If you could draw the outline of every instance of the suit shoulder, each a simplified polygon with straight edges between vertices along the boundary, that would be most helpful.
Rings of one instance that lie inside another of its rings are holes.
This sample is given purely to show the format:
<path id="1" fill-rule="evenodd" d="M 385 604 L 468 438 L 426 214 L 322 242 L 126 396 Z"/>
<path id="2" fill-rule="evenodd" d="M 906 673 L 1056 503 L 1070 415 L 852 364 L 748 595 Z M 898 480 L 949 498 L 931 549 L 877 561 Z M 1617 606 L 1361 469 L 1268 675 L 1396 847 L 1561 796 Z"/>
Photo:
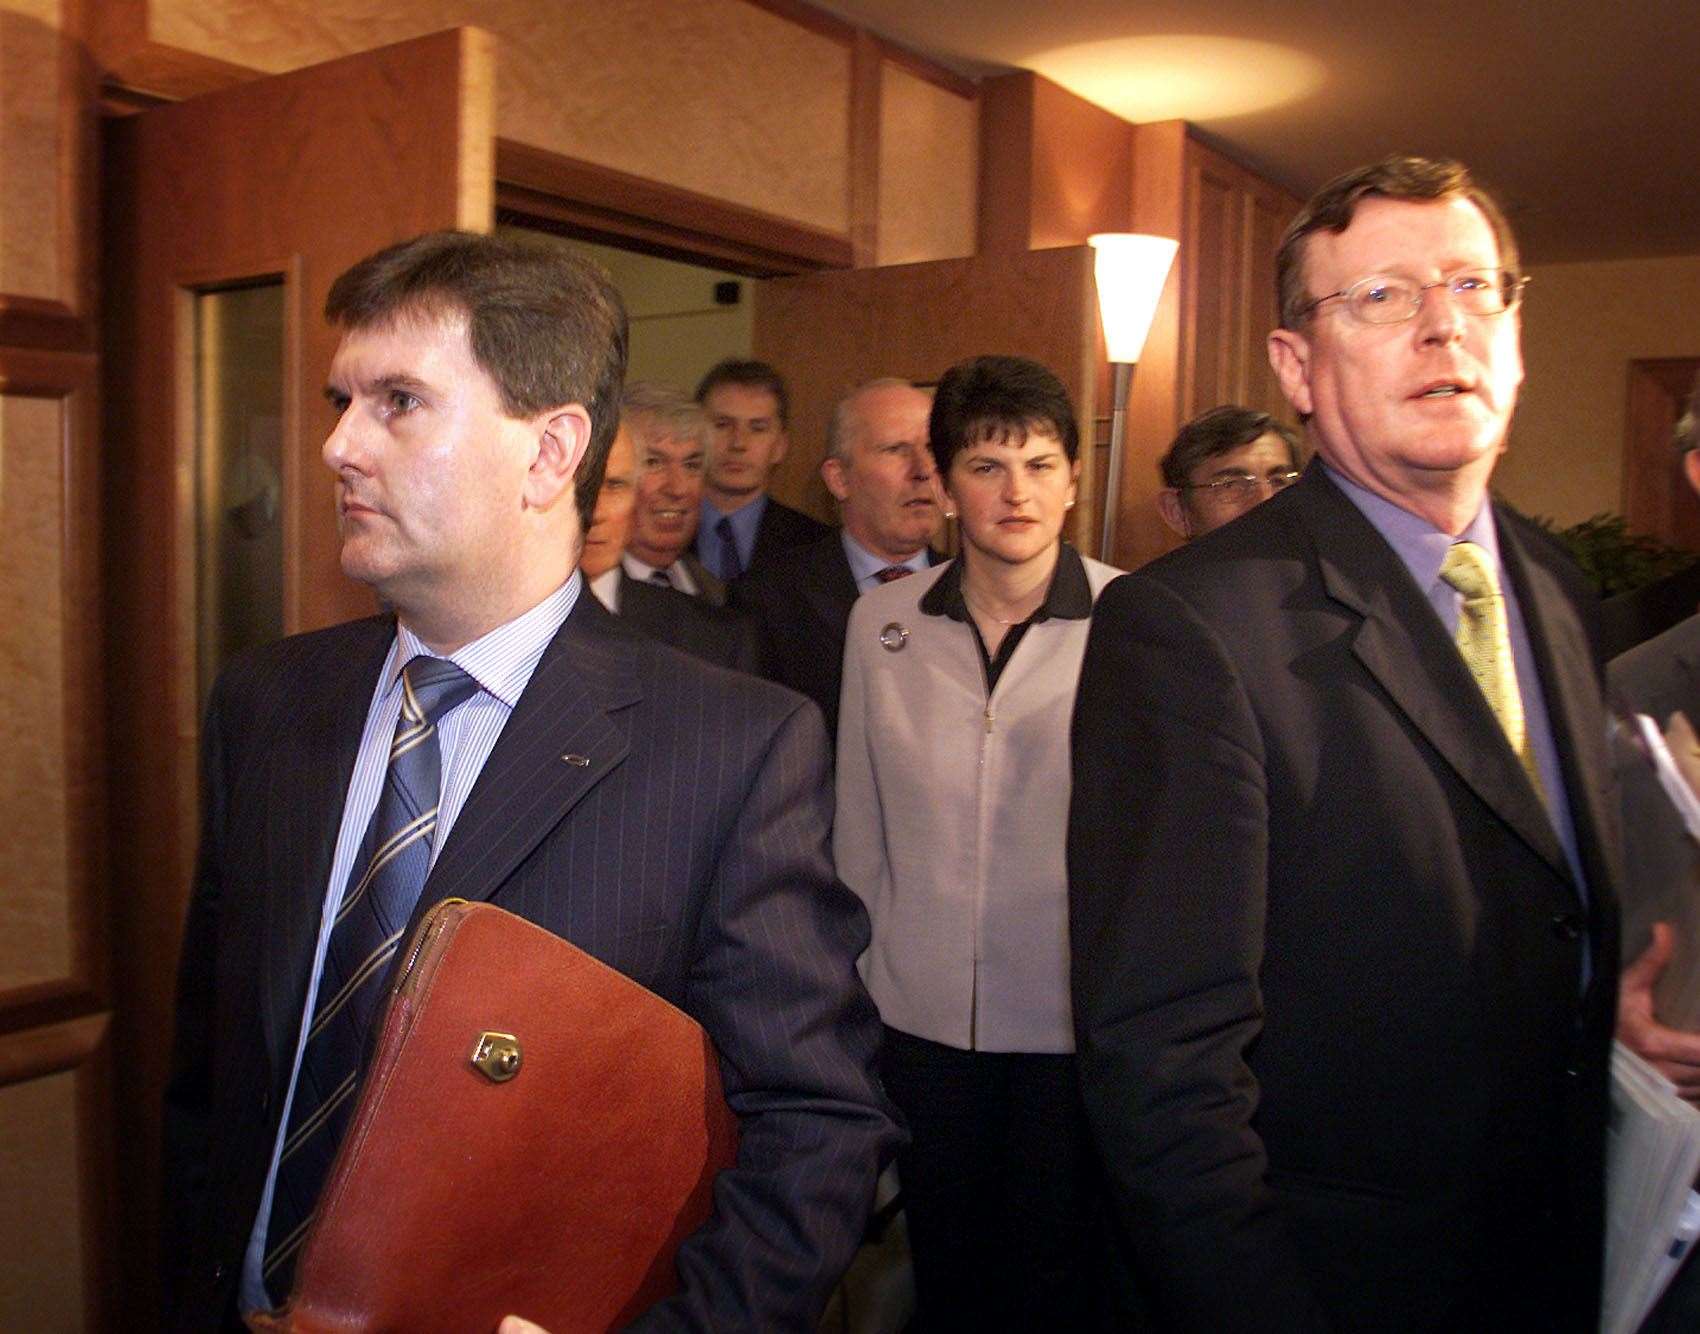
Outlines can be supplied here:
<path id="1" fill-rule="evenodd" d="M 778 531 L 792 544 L 802 544 L 835 532 L 831 526 L 803 512 L 769 497 L 767 517 Z"/>
<path id="2" fill-rule="evenodd" d="M 322 687 L 345 676 L 352 665 L 387 647 L 394 634 L 393 618 L 381 615 L 286 637 L 239 652 L 220 670 L 214 697 L 231 698 L 296 687 L 299 681 Z"/>
<path id="3" fill-rule="evenodd" d="M 1678 708 L 1693 707 L 1677 698 L 1681 691 L 1683 664 L 1700 660 L 1700 615 L 1693 615 L 1657 636 L 1613 658 L 1606 669 L 1611 694 L 1639 711 L 1665 715 Z"/>
<path id="4" fill-rule="evenodd" d="M 768 718 L 778 723 L 802 707 L 815 707 L 800 694 L 756 676 L 714 663 L 634 630 L 627 630 L 639 671 L 653 689 L 672 694 L 691 692 L 721 710 L 735 710 L 747 717 Z M 731 620 L 713 620 L 716 629 L 749 623 L 741 613 L 731 612 Z M 707 613 L 726 610 L 707 607 L 690 608 L 686 614 L 703 616 L 701 624 L 709 624 Z"/>

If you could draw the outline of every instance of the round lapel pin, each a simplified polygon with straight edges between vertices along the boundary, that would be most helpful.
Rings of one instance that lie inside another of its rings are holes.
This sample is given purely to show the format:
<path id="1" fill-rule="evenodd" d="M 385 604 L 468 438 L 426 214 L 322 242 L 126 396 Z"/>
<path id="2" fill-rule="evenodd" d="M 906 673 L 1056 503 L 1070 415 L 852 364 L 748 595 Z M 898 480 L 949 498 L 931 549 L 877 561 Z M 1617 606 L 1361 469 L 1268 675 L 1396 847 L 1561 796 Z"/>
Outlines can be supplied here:
<path id="1" fill-rule="evenodd" d="M 883 627 L 879 634 L 879 641 L 884 648 L 891 652 L 901 651 L 906 645 L 910 632 L 901 624 L 894 621 Z"/>

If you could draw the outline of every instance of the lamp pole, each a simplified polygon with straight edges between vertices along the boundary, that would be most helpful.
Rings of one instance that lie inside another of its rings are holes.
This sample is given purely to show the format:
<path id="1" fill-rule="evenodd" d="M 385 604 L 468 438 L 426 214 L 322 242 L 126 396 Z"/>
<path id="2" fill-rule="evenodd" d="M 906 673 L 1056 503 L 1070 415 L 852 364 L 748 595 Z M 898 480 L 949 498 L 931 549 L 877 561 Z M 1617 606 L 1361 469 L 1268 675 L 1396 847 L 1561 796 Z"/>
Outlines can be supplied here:
<path id="1" fill-rule="evenodd" d="M 1114 370 L 1113 407 L 1099 558 L 1113 563 L 1116 520 L 1120 497 L 1121 469 L 1128 402 L 1134 367 L 1140 356 L 1179 245 L 1173 238 L 1124 233 L 1099 233 L 1088 238 L 1095 251 L 1095 273 L 1108 358 Z"/>

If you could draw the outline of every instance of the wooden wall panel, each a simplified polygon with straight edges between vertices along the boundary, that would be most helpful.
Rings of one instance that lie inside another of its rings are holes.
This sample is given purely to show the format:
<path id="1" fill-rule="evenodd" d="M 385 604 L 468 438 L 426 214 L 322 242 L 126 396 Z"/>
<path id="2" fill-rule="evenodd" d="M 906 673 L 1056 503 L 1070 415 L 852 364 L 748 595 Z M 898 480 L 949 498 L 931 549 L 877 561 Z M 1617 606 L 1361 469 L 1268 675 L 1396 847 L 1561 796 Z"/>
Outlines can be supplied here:
<path id="1" fill-rule="evenodd" d="M 69 868 L 70 817 L 66 779 L 65 582 L 61 536 L 66 501 L 64 404 L 54 399 L 0 396 L 0 757 L 0 828 L 12 832 L 0 841 L 0 993 L 23 986 L 61 981 L 72 973 Z"/>
<path id="2" fill-rule="evenodd" d="M 859 382 L 886 374 L 929 383 L 955 362 L 985 352 L 1028 356 L 1050 367 L 1067 385 L 1083 424 L 1093 417 L 1097 321 L 1090 250 L 1082 246 L 1004 255 L 768 280 L 757 285 L 754 354 L 778 367 L 788 380 L 792 401 L 791 449 L 773 477 L 772 491 L 781 499 L 826 519 L 836 517 L 819 476 L 827 417 L 839 396 Z M 1091 510 L 1091 473 L 1085 469 L 1072 539 L 1094 552 L 1097 539 L 1085 517 Z"/>
<path id="3" fill-rule="evenodd" d="M 90 147 L 92 102 L 90 62 L 75 34 L 63 32 L 67 19 L 59 0 L 0 0 L 0 342 L 18 341 L 4 331 L 5 323 L 33 302 L 49 313 L 83 312 L 88 306 L 86 244 L 81 225 L 92 190 Z M 87 343 L 86 331 L 74 332 L 70 342 Z"/>
<path id="4" fill-rule="evenodd" d="M 476 24 L 498 35 L 500 69 L 497 132 L 501 137 L 840 233 L 848 229 L 850 50 L 845 39 L 739 0 L 552 0 L 223 0 L 108 0 L 141 11 L 145 37 L 155 45 L 251 70 L 281 72 L 458 25 Z"/>
<path id="5" fill-rule="evenodd" d="M 1095 232 L 1128 230 L 1133 192 L 1134 126 L 1032 72 L 1019 72 L 986 82 L 982 89 L 982 148 L 979 237 L 982 252 L 1079 245 Z"/>
<path id="6" fill-rule="evenodd" d="M 79 1331 L 93 1325 L 86 1305 L 85 1252 L 81 1215 L 81 1183 L 77 1075 L 67 1072 L 0 1088 L 0 1123 L 7 1127 L 0 1137 L 0 1238 L 0 1329 L 15 1331 Z"/>
<path id="7" fill-rule="evenodd" d="M 947 89 L 888 61 L 882 73 L 880 116 L 878 263 L 893 264 L 965 257 L 975 253 L 977 223 L 979 100 Z"/>

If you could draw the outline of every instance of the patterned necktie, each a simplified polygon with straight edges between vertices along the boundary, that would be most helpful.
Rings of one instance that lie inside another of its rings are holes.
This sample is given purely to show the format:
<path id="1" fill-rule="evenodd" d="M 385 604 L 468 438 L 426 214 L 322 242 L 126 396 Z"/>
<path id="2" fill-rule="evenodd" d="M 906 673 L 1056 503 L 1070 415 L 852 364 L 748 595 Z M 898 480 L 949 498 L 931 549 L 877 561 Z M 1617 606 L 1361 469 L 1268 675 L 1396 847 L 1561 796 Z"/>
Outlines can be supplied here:
<path id="1" fill-rule="evenodd" d="M 288 1292 L 300 1246 L 311 1223 L 318 1196 L 350 1116 L 371 1024 L 381 1002 L 382 981 L 398 948 L 428 872 L 437 819 L 441 764 L 436 722 L 479 689 L 476 680 L 449 660 L 420 655 L 409 661 L 402 674 L 403 699 L 382 791 L 344 890 L 330 936 L 277 1174 L 262 1275 L 269 1293 L 280 1302 Z"/>
<path id="2" fill-rule="evenodd" d="M 730 518 L 723 515 L 715 524 L 715 532 L 722 545 L 721 566 L 720 576 L 724 581 L 729 582 L 741 576 L 744 570 L 739 554 Z"/>
<path id="3" fill-rule="evenodd" d="M 1545 794 L 1528 736 L 1511 646 L 1505 602 L 1492 567 L 1482 546 L 1464 540 L 1450 546 L 1439 576 L 1463 596 L 1455 642 L 1536 791 L 1545 801 Z"/>
<path id="4" fill-rule="evenodd" d="M 666 570 L 652 569 L 648 576 L 648 582 L 658 587 L 670 589 L 674 587 L 673 583 Z"/>
<path id="5" fill-rule="evenodd" d="M 888 565 L 875 572 L 875 577 L 880 584 L 886 584 L 906 577 L 915 572 L 908 567 L 901 565 Z"/>

